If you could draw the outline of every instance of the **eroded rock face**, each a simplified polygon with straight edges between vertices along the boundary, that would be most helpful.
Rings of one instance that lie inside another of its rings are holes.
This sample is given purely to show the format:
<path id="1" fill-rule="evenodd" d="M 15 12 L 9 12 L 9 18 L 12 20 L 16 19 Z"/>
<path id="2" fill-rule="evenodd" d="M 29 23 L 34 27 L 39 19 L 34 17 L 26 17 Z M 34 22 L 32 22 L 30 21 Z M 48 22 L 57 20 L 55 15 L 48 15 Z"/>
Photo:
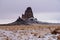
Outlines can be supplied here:
<path id="1" fill-rule="evenodd" d="M 14 22 L 10 24 L 16 25 L 25 24 L 27 24 L 22 18 L 18 17 L 18 19 Z"/>
<path id="2" fill-rule="evenodd" d="M 22 15 L 22 19 L 26 19 L 25 20 L 30 18 L 33 17 L 34 17 L 33 14 L 31 7 L 28 7 L 25 11 L 24 15 L 23 13 Z"/>

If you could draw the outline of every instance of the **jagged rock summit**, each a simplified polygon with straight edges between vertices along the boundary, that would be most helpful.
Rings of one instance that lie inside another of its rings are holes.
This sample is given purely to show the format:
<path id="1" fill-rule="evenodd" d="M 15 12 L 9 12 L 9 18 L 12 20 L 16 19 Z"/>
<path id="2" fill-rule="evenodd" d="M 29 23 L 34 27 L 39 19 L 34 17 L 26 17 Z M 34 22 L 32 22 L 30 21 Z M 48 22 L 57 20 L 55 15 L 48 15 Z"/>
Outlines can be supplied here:
<path id="1" fill-rule="evenodd" d="M 32 17 L 34 18 L 33 13 L 31 7 L 28 7 L 25 11 L 24 15 L 23 13 L 22 15 L 22 19 L 26 20 Z"/>

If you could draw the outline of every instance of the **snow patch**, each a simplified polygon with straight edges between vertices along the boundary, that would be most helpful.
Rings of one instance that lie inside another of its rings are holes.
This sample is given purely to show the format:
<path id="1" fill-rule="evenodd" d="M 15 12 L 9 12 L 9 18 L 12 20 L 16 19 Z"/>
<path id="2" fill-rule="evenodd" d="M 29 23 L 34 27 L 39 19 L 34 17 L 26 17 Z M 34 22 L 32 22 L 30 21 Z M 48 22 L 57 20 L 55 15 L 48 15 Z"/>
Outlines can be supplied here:
<path id="1" fill-rule="evenodd" d="M 34 36 L 34 34 L 31 34 L 32 31 L 31 30 L 17 30 L 17 31 L 7 31 L 7 30 L 0 30 L 0 40 L 57 40 L 57 37 L 58 35 L 55 35 L 50 33 L 46 34 L 43 36 L 39 38 L 40 37 Z M 34 31 L 34 30 L 33 30 Z"/>

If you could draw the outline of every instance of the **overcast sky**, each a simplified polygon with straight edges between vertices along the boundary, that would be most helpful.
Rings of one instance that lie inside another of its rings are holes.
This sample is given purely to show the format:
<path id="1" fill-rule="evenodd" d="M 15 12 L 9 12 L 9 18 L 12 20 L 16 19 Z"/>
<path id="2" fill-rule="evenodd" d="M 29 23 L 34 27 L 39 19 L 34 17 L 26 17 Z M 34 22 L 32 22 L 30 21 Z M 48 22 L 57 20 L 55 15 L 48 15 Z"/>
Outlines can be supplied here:
<path id="1" fill-rule="evenodd" d="M 34 15 L 38 20 L 42 21 L 51 22 L 56 22 L 54 23 L 60 22 L 60 0 L 0 0 L 0 24 L 3 23 L 3 24 L 6 23 L 12 22 L 16 20 L 18 17 L 19 16 L 21 16 L 23 14 L 27 7 L 31 7 L 33 11 Z"/>

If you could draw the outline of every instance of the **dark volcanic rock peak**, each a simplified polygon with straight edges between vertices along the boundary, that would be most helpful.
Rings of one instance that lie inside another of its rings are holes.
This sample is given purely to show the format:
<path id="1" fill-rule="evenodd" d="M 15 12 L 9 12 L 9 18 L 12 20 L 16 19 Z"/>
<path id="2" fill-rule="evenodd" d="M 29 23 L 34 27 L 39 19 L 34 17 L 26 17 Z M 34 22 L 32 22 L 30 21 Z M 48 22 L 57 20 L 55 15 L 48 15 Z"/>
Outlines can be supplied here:
<path id="1" fill-rule="evenodd" d="M 33 14 L 31 7 L 29 7 L 25 10 L 25 14 L 22 14 L 22 18 L 26 20 L 27 19 L 32 18 L 30 17 L 34 17 Z"/>

